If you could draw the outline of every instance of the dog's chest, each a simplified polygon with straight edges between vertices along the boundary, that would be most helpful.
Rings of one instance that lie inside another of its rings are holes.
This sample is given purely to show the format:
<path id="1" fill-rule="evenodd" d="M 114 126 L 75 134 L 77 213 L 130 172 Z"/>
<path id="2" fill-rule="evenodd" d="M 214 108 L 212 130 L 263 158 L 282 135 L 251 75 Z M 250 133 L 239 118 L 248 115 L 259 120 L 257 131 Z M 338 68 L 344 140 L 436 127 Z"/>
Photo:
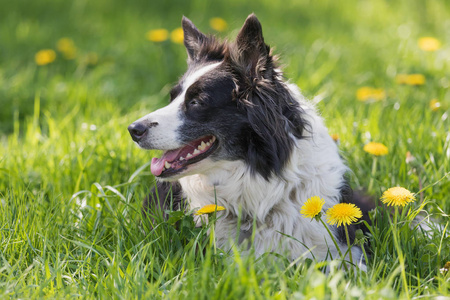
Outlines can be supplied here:
<path id="1" fill-rule="evenodd" d="M 188 201 L 190 210 L 194 210 L 209 204 L 215 204 L 226 207 L 226 218 L 247 218 L 251 219 L 255 218 L 259 222 L 266 222 L 267 216 L 277 207 L 281 205 L 282 207 L 297 210 L 300 203 L 297 199 L 291 199 L 289 194 L 293 187 L 285 182 L 275 179 L 269 182 L 253 174 L 240 163 L 230 162 L 227 164 L 228 170 L 221 169 L 220 171 L 206 175 L 197 175 L 187 176 L 179 180 L 183 191 L 183 195 Z M 230 164 L 234 164 L 233 168 Z"/>

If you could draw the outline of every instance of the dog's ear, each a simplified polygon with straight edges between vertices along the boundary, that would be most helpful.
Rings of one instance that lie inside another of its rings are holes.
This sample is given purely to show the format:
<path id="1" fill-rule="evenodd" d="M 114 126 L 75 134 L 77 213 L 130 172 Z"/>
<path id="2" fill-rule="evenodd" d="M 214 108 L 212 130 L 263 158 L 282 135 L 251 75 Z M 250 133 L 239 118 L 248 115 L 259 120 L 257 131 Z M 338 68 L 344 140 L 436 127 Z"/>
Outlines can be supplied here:
<path id="1" fill-rule="evenodd" d="M 199 31 L 197 27 L 193 24 L 191 20 L 183 16 L 182 21 L 182 26 L 184 34 L 184 44 L 187 50 L 188 55 L 190 61 L 196 60 L 197 57 L 202 45 L 206 42 L 207 38 L 203 33 Z"/>
<path id="2" fill-rule="evenodd" d="M 281 72 L 276 70 L 276 59 L 271 55 L 269 46 L 265 44 L 261 25 L 255 15 L 251 14 L 246 20 L 235 41 L 230 47 L 228 59 L 229 66 L 235 78 L 236 87 L 232 95 L 246 111 L 250 131 L 246 137 L 248 146 L 246 159 L 251 168 L 267 179 L 273 174 L 280 174 L 284 165 L 288 162 L 295 144 L 293 136 L 298 139 L 303 138 L 303 130 L 307 124 L 302 117 L 302 111 L 298 103 L 281 79 Z"/>
<path id="3" fill-rule="evenodd" d="M 271 74 L 272 67 L 270 53 L 270 48 L 264 41 L 261 24 L 255 15 L 251 14 L 247 18 L 243 26 L 237 36 L 235 43 L 234 48 L 230 54 L 232 61 L 240 66 L 246 74 L 245 75 L 252 80 L 262 77 L 269 78 Z"/>

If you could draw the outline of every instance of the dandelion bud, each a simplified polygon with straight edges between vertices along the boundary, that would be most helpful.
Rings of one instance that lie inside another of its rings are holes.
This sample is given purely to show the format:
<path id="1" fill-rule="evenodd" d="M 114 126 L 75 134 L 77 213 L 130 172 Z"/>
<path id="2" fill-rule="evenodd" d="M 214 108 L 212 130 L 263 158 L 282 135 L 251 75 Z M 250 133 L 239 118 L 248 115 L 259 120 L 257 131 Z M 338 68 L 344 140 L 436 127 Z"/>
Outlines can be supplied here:
<path id="1" fill-rule="evenodd" d="M 366 242 L 366 238 L 362 230 L 361 229 L 357 229 L 359 230 L 356 230 L 355 235 L 355 244 L 359 244 L 361 245 L 365 243 Z"/>

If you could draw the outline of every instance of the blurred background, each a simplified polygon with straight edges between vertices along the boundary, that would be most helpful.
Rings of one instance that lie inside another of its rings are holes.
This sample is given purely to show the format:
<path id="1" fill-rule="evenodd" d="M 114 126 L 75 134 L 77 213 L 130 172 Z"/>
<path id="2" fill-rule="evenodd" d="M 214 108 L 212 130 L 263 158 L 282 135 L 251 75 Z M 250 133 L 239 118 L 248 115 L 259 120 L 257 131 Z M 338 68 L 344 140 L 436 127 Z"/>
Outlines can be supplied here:
<path id="1" fill-rule="evenodd" d="M 444 41 L 450 37 L 449 1 L 387 1 L 351 0 L 343 2 L 330 0 L 312 1 L 305 0 L 269 1 L 202 1 L 198 0 L 142 1 L 79 0 L 75 1 L 47 0 L 39 1 L 2 1 L 0 13 L 0 102 L 0 135 L 12 133 L 14 117 L 21 121 L 33 114 L 35 97 L 39 94 L 41 110 L 66 115 L 76 103 L 97 102 L 99 106 L 111 106 L 125 113 L 136 103 L 145 101 L 149 110 L 167 100 L 167 85 L 175 82 L 185 69 L 186 52 L 180 42 L 171 40 L 171 33 L 180 26 L 181 16 L 186 15 L 205 33 L 217 33 L 223 37 L 234 37 L 248 14 L 255 12 L 262 23 L 266 42 L 275 47 L 275 53 L 281 54 L 287 77 L 298 83 L 309 98 L 325 92 L 331 98 L 335 87 L 342 83 L 353 98 L 355 87 L 364 84 L 385 86 L 386 73 L 392 77 L 398 72 L 424 72 L 414 55 L 417 39 L 422 36 L 434 36 Z M 37 52 L 50 48 L 50 62 L 39 65 L 36 61 Z M 149 32 L 155 29 L 165 29 L 162 35 L 152 42 Z M 440 63 L 448 65 L 448 50 Z M 219 22 L 211 23 L 212 18 L 218 18 Z M 443 75 L 445 69 L 437 69 Z"/>

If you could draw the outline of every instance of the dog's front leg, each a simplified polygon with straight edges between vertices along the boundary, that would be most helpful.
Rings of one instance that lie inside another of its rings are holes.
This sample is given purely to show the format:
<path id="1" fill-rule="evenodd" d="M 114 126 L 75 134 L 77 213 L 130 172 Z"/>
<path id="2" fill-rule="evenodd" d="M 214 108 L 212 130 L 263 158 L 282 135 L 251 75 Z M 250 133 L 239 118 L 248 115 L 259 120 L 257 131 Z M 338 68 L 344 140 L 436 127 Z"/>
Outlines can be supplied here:
<path id="1" fill-rule="evenodd" d="M 177 182 L 157 182 L 155 186 L 150 193 L 144 200 L 142 208 L 142 212 L 144 216 L 147 216 L 153 219 L 155 215 L 160 211 L 166 221 L 169 215 L 165 211 L 179 210 L 184 208 L 184 202 L 182 196 L 182 189 L 180 184 L 176 181 Z"/>

